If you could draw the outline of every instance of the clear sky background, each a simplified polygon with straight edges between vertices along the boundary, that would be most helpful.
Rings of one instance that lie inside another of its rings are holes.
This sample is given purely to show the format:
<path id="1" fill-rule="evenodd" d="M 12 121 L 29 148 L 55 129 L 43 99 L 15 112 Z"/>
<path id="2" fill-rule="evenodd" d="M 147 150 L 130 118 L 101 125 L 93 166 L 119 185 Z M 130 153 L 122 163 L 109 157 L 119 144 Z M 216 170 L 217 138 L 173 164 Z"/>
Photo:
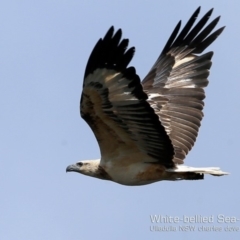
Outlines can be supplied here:
<path id="1" fill-rule="evenodd" d="M 236 223 L 217 223 L 218 214 L 240 218 L 240 197 L 239 190 L 240 177 L 239 130 L 240 114 L 240 26 L 240 1 L 175 1 L 171 0 L 141 1 L 108 1 L 52 0 L 32 1 L 28 0 L 16 1 L 1 1 L 0 8 L 0 119 L 1 123 L 0 146 L 0 240 L 28 239 L 35 240 L 128 239 L 237 239 L 240 235 L 240 220 Z M 90 53 L 97 40 L 104 35 L 111 25 L 123 29 L 123 36 L 130 39 L 130 46 L 136 46 L 136 54 L 130 65 L 135 66 L 141 78 L 145 76 L 157 58 L 173 29 L 181 18 L 184 24 L 199 5 L 203 6 L 199 17 L 206 13 L 210 8 L 214 7 L 213 17 L 222 16 L 218 27 L 227 26 L 223 33 L 208 49 L 215 52 L 209 79 L 210 83 L 206 91 L 207 97 L 204 111 L 205 117 L 195 146 L 186 159 L 186 165 L 195 166 L 220 166 L 222 170 L 229 171 L 231 175 L 223 177 L 206 176 L 204 181 L 159 182 L 154 184 L 137 187 L 129 187 L 88 177 L 75 173 L 66 174 L 65 170 L 68 165 L 84 159 L 95 159 L 100 157 L 98 145 L 88 125 L 79 116 L 79 102 L 84 71 Z M 207 227 L 222 227 L 222 232 L 202 232 L 197 229 L 192 232 L 183 232 L 178 229 L 185 224 L 151 223 L 150 214 L 176 217 L 191 216 L 214 217 L 214 223 L 190 224 L 184 226 Z M 151 226 L 170 226 L 178 228 L 175 232 L 150 231 Z M 239 227 L 239 232 L 229 232 L 224 229 L 228 227 Z"/>

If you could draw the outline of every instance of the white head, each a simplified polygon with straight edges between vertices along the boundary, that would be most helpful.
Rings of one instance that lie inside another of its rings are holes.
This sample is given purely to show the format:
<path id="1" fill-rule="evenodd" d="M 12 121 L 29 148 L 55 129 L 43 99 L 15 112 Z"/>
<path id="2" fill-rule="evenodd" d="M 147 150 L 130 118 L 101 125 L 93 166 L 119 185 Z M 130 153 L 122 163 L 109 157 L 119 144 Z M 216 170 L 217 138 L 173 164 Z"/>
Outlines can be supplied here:
<path id="1" fill-rule="evenodd" d="M 97 160 L 88 160 L 80 161 L 74 164 L 70 165 L 66 168 L 66 172 L 76 172 L 89 176 L 93 177 L 102 178 L 100 175 L 100 159 L 95 159 Z"/>

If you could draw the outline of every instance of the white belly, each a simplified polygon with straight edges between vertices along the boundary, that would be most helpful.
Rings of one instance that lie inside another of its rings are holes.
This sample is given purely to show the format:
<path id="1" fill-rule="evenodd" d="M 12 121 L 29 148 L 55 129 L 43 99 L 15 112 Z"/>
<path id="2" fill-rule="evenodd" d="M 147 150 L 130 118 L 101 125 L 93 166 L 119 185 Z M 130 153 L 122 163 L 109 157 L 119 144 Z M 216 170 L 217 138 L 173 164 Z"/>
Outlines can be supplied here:
<path id="1" fill-rule="evenodd" d="M 159 181 L 164 179 L 165 172 L 165 168 L 162 166 L 158 164 L 150 164 L 142 162 L 138 163 L 136 163 L 126 166 L 121 166 L 117 165 L 111 166 L 104 166 L 105 171 L 108 173 L 111 178 L 111 180 L 120 184 L 133 186 L 149 184 L 154 182 Z"/>

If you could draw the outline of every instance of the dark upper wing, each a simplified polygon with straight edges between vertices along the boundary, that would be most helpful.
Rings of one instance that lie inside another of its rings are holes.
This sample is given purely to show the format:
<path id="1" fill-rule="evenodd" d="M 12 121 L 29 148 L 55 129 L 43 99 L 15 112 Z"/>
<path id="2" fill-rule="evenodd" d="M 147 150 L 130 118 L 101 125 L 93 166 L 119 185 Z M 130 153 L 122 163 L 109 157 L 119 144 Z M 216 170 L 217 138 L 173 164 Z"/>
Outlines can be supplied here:
<path id="1" fill-rule="evenodd" d="M 220 35 L 224 28 L 223 27 L 212 33 L 211 33 L 218 22 L 220 17 L 213 20 L 208 26 L 204 27 L 212 13 L 213 9 L 206 13 L 196 25 L 192 27 L 200 11 L 200 6 L 194 13 L 180 33 L 178 34 L 181 24 L 181 20 L 177 25 L 162 52 L 151 70 L 142 82 L 144 90 L 150 96 L 148 101 L 159 117 L 161 122 L 170 138 L 174 146 L 175 155 L 174 160 L 175 163 L 182 163 L 186 155 L 193 146 L 196 139 L 203 115 L 202 110 L 204 105 L 203 100 L 205 96 L 203 88 L 207 86 L 208 82 L 207 78 L 209 74 L 209 70 L 211 66 L 211 60 L 213 53 L 209 52 L 201 55 L 201 53 Z"/>
<path id="2" fill-rule="evenodd" d="M 158 162 L 168 167 L 174 166 L 173 160 L 174 150 L 170 140 L 159 120 L 158 116 L 154 112 L 147 100 L 147 96 L 144 92 L 141 85 L 140 80 L 133 67 L 127 67 L 133 56 L 135 48 L 131 48 L 127 50 L 128 40 L 126 39 L 121 40 L 121 29 L 114 34 L 114 30 L 112 26 L 103 39 L 98 41 L 91 54 L 87 64 L 84 79 L 80 107 L 81 116 L 86 121 L 93 131 L 98 141 L 103 161 L 112 158 L 116 158 L 121 155 L 128 155 L 135 156 L 131 161 L 144 161 L 144 156 L 149 158 L 154 162 Z"/>

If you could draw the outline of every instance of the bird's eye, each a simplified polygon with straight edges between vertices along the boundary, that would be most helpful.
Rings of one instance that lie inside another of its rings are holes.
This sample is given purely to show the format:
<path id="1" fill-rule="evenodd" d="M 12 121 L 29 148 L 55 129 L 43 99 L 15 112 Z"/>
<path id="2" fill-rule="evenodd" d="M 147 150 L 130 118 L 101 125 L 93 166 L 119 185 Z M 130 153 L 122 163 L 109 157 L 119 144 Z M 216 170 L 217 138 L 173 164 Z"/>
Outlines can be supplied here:
<path id="1" fill-rule="evenodd" d="M 76 165 L 80 167 L 84 164 L 82 162 L 78 162 Z"/>

